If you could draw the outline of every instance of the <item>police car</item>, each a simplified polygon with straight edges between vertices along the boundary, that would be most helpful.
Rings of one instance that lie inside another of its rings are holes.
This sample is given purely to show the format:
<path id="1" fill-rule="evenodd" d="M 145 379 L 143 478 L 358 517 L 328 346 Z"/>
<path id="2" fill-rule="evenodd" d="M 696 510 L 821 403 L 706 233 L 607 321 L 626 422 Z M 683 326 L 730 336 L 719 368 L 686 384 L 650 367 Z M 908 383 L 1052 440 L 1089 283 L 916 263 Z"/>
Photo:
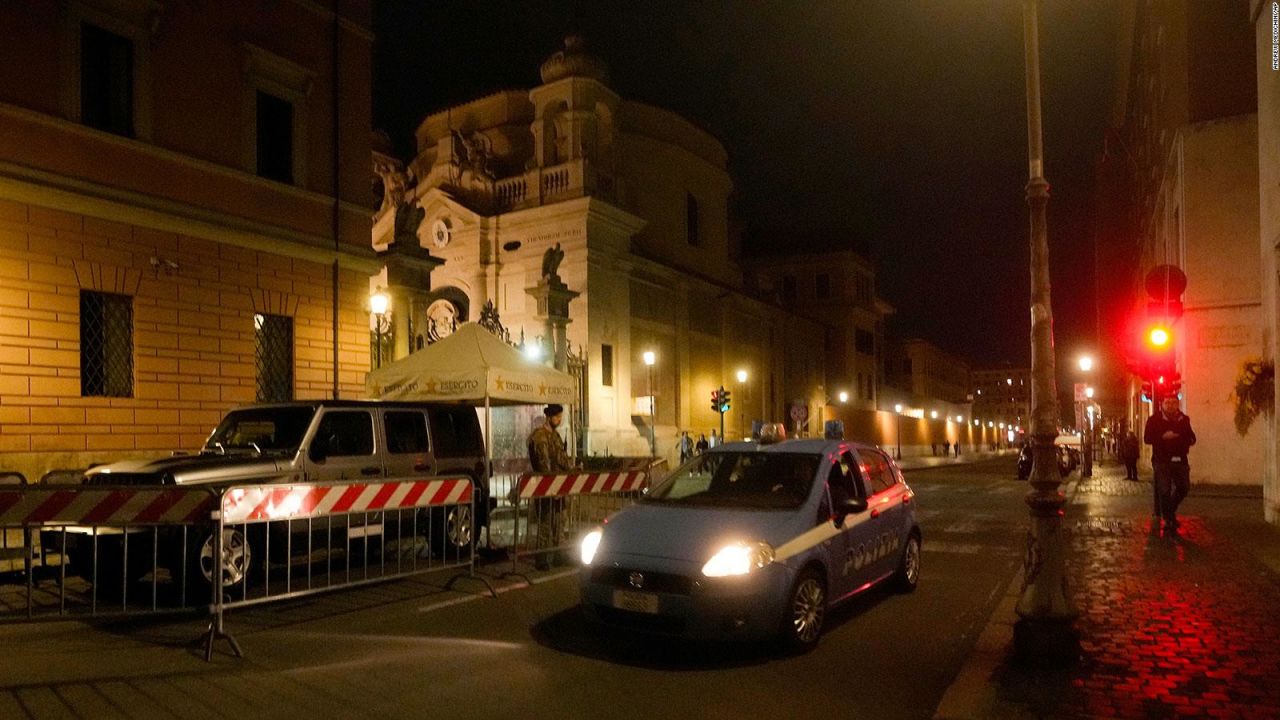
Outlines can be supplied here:
<path id="1" fill-rule="evenodd" d="M 780 639 L 795 650 L 806 651 L 817 644 L 829 608 L 886 580 L 907 593 L 916 587 L 920 566 L 921 533 L 915 515 L 915 496 L 890 457 L 875 447 L 843 440 L 766 440 L 760 443 L 729 443 L 688 461 L 650 489 L 641 501 L 613 515 L 581 538 L 580 600 L 588 614 L 609 624 L 692 638 Z"/>

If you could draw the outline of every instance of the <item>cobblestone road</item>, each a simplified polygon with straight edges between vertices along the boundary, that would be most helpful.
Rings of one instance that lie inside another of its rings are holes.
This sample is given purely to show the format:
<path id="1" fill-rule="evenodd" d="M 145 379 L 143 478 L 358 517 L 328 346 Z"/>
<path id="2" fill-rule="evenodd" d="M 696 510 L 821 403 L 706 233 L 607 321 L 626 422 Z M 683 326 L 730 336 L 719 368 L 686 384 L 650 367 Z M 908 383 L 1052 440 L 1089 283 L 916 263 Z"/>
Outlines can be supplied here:
<path id="1" fill-rule="evenodd" d="M 1082 662 L 1072 670 L 1041 674 L 1007 667 L 1001 673 L 1002 694 L 1039 717 L 1138 718 L 1208 717 L 1217 718 L 1280 718 L 1280 579 L 1253 557 L 1250 549 L 1229 541 L 1221 531 L 1233 518 L 1218 513 L 1206 518 L 1193 500 L 1184 504 L 1181 533 L 1168 536 L 1151 527 L 1149 482 L 1127 482 L 1106 467 L 1098 478 L 1078 483 L 1067 518 L 1070 540 L 1069 571 L 1073 596 L 1081 613 Z M 1230 501 L 1246 506 L 1247 498 Z"/>

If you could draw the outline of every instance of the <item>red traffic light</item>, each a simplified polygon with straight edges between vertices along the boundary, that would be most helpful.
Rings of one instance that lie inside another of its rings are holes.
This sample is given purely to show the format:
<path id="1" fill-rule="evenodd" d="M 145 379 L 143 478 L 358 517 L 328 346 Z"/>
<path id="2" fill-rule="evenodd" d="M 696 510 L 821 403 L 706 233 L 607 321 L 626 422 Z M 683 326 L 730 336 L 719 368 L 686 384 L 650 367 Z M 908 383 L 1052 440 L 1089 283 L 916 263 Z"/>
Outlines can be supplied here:
<path id="1" fill-rule="evenodd" d="M 1164 350 L 1168 348 L 1172 338 L 1170 331 L 1165 327 L 1161 325 L 1157 325 L 1148 329 L 1146 336 L 1146 343 L 1154 350 Z"/>

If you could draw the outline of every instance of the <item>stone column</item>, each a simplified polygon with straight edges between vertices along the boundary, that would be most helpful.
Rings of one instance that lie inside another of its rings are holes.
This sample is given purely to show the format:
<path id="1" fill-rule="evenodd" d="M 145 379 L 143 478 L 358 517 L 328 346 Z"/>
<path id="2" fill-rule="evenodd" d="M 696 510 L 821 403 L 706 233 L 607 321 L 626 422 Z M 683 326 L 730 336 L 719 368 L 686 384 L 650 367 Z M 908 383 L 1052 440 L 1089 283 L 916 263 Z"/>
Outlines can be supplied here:
<path id="1" fill-rule="evenodd" d="M 543 349 L 553 360 L 554 367 L 562 371 L 566 369 L 568 348 L 567 333 L 567 326 L 571 321 L 569 317 L 569 303 L 581 293 L 569 290 L 557 274 L 543 276 L 537 285 L 526 289 L 526 293 L 535 299 L 537 305 L 536 316 L 543 326 Z"/>
<path id="2" fill-rule="evenodd" d="M 425 331 L 425 326 L 421 324 L 424 302 L 431 287 L 430 276 L 432 271 L 445 261 L 432 255 L 418 244 L 415 236 L 412 242 L 398 241 L 390 245 L 387 250 L 378 254 L 387 267 L 388 293 L 391 299 L 391 329 L 394 339 L 393 343 L 392 360 L 404 358 L 415 349 L 413 334 Z"/>

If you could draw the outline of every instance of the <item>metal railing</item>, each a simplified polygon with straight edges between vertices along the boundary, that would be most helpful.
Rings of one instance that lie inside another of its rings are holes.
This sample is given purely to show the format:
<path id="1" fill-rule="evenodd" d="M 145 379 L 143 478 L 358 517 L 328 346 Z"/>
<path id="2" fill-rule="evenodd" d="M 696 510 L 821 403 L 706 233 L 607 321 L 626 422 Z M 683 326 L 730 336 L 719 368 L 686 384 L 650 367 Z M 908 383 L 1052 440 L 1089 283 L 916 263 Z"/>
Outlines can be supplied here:
<path id="1" fill-rule="evenodd" d="M 25 562 L 20 583 L 0 582 L 0 620 L 58 619 L 191 611 L 208 606 L 209 593 L 196 591 L 188 550 L 196 538 L 210 530 L 209 512 L 217 505 L 217 494 L 210 489 L 126 486 L 28 485 L 0 487 L 0 532 L 8 540 L 14 533 L 21 532 Z"/>
<path id="2" fill-rule="evenodd" d="M 201 555 L 203 572 L 219 564 L 222 571 L 210 573 L 213 586 L 211 620 L 205 643 L 206 659 L 211 659 L 216 641 L 225 638 L 236 656 L 243 655 L 234 638 L 225 631 L 225 615 L 229 610 L 431 572 L 458 570 L 445 584 L 446 589 L 462 577 L 480 580 L 493 595 L 493 588 L 474 572 L 474 497 L 472 480 L 465 476 L 452 477 L 231 486 L 223 491 L 209 550 Z"/>
<path id="3" fill-rule="evenodd" d="M 582 534 L 604 521 L 606 517 L 632 503 L 642 495 L 665 465 L 663 461 L 651 462 L 645 461 L 643 469 L 553 474 L 524 473 L 518 478 L 515 488 L 515 532 L 510 550 L 512 558 L 512 572 L 516 574 L 521 559 L 533 558 L 536 566 L 545 567 L 558 560 L 574 562 L 563 555 L 572 553 Z"/>

